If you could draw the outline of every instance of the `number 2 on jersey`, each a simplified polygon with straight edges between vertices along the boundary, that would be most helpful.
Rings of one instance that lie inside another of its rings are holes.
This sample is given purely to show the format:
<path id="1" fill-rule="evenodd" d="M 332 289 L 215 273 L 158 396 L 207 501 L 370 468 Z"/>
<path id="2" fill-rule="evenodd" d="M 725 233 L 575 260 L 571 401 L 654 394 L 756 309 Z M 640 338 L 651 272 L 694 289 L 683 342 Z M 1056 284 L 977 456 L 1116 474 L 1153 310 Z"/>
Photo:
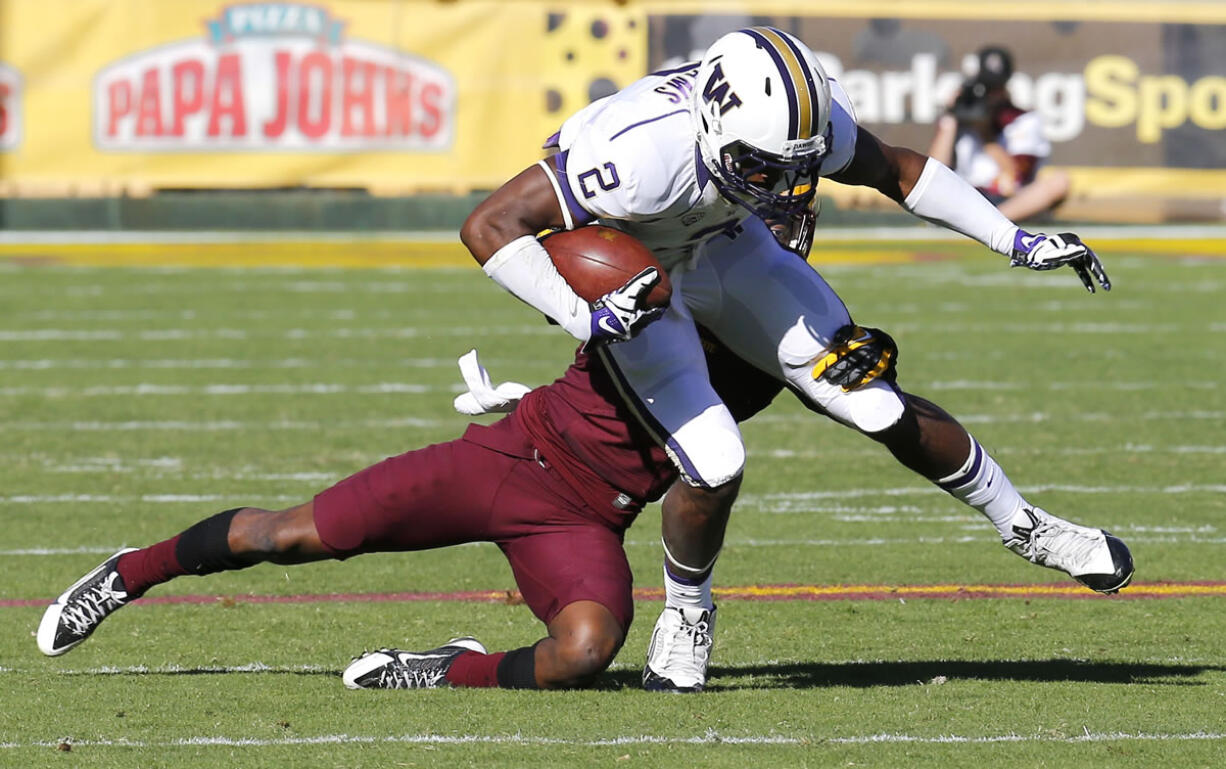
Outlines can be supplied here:
<path id="1" fill-rule="evenodd" d="M 598 192 L 590 186 L 593 178 L 601 190 L 606 191 L 614 189 L 620 185 L 620 180 L 615 165 L 610 162 L 605 162 L 601 168 L 593 168 L 578 175 L 579 185 L 586 199 L 594 198 Z"/>

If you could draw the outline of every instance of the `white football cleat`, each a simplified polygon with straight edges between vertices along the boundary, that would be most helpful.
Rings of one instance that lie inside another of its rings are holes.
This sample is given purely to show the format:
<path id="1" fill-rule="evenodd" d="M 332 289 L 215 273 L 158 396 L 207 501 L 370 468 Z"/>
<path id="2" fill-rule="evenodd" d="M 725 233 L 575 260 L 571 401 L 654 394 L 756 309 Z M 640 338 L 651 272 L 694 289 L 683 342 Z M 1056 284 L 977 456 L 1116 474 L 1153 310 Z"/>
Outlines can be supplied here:
<path id="1" fill-rule="evenodd" d="M 666 607 L 658 619 L 654 629 L 642 678 L 644 690 L 683 693 L 701 692 L 705 686 L 707 669 L 713 644 L 716 609 Z"/>
<path id="2" fill-rule="evenodd" d="M 443 646 L 424 652 L 415 652 L 385 648 L 358 656 L 343 672 L 342 679 L 346 687 L 353 689 L 393 689 L 438 688 L 446 685 L 445 674 L 457 657 L 468 651 L 486 654 L 486 648 L 473 637 L 462 637 L 453 639 Z"/>
<path id="3" fill-rule="evenodd" d="M 1009 549 L 1036 564 L 1063 571 L 1087 587 L 1101 593 L 1114 593 L 1128 585 L 1134 573 L 1134 565 L 1129 549 L 1120 539 L 1103 530 L 1077 525 L 1036 508 L 1021 510 L 1025 517 L 1013 525 L 1014 535 L 1003 543 Z"/>
<path id="4" fill-rule="evenodd" d="M 36 636 L 38 646 L 41 652 L 49 656 L 62 655 L 84 641 L 106 617 L 131 600 L 116 567 L 119 557 L 137 548 L 123 548 L 72 585 L 49 606 L 42 617 Z"/>

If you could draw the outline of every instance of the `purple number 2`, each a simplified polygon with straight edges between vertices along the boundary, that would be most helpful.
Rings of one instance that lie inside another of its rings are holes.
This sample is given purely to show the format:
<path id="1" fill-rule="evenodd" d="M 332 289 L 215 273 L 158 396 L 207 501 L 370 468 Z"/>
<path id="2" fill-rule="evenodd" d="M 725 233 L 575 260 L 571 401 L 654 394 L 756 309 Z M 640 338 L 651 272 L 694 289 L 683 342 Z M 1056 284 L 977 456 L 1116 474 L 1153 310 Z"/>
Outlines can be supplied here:
<path id="1" fill-rule="evenodd" d="M 596 184 L 604 191 L 612 190 L 620 185 L 620 180 L 614 164 L 606 161 L 601 168 L 593 168 L 578 175 L 579 185 L 586 199 L 593 198 L 597 194 L 596 190 L 590 188 L 589 182 L 594 179 Z"/>

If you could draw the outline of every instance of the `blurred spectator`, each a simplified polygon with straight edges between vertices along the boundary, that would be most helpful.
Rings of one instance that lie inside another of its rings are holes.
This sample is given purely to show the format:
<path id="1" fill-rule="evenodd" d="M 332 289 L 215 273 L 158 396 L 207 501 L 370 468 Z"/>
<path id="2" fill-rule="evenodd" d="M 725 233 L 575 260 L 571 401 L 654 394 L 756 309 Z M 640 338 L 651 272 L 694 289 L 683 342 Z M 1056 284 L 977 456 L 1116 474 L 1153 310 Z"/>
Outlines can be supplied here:
<path id="1" fill-rule="evenodd" d="M 1069 185 L 1067 174 L 1053 171 L 1037 179 L 1038 168 L 1050 154 L 1051 147 L 1044 134 L 1041 118 L 1037 113 L 1021 110 L 1012 103 L 1006 85 L 1013 72 L 1012 55 L 1003 47 L 987 46 L 977 53 L 977 69 L 963 84 L 947 113 L 938 119 L 936 132 L 929 153 L 934 158 L 948 165 L 995 204 L 1005 216 L 1016 221 L 1024 220 L 1051 209 L 1066 197 Z"/>

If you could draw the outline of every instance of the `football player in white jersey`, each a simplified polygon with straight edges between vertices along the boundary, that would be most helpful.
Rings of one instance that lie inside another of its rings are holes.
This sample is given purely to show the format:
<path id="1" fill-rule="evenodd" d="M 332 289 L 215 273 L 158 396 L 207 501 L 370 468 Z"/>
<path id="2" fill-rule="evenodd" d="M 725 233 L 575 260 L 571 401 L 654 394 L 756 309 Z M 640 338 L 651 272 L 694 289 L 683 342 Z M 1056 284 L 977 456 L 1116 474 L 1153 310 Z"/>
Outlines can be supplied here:
<path id="1" fill-rule="evenodd" d="M 838 295 L 805 260 L 813 240 L 815 187 L 820 177 L 876 188 L 917 216 L 967 235 L 1019 265 L 1042 271 L 1070 265 L 1090 292 L 1111 287 L 1097 256 L 1074 235 L 1031 234 L 1021 230 L 947 167 L 907 148 L 889 146 L 857 124 L 846 92 L 826 75 L 811 50 L 793 36 L 766 26 L 733 31 L 712 44 L 701 62 L 650 75 L 611 96 L 592 103 L 568 119 L 552 141 L 559 152 L 520 173 L 477 207 L 462 227 L 461 238 L 491 279 L 589 345 L 613 374 L 629 407 L 667 449 L 683 476 L 662 502 L 667 605 L 656 625 L 643 678 L 646 689 L 696 692 L 704 687 L 714 627 L 711 574 L 746 456 L 737 425 L 710 385 L 697 329 L 702 326 L 743 359 L 787 384 L 807 406 L 881 442 L 900 462 L 990 518 L 1008 548 L 1035 563 L 1064 571 L 1093 590 L 1112 593 L 1128 584 L 1134 568 L 1126 545 L 1100 529 L 1078 526 L 1046 512 L 1022 498 L 997 464 L 951 415 L 894 384 L 895 344 L 885 332 L 856 325 Z M 672 304 L 662 315 L 645 311 L 638 301 L 658 278 L 651 268 L 591 306 L 567 286 L 534 235 L 548 228 L 576 228 L 596 221 L 633 233 L 654 251 L 673 282 Z"/>

